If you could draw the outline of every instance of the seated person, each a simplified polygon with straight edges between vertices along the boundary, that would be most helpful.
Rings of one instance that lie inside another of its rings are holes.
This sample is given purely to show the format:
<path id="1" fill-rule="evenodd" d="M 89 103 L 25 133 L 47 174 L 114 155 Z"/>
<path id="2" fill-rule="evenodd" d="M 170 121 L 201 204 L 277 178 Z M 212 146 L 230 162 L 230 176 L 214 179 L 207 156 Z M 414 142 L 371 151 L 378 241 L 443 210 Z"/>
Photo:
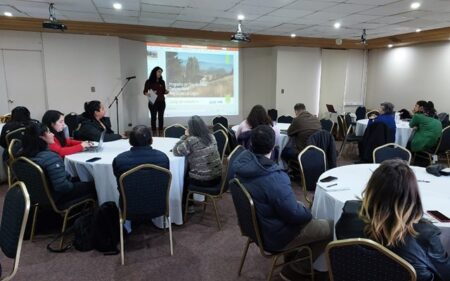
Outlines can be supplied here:
<path id="1" fill-rule="evenodd" d="M 117 180 L 122 174 L 131 169 L 142 164 L 153 164 L 164 168 L 169 169 L 169 160 L 166 154 L 151 147 L 153 141 L 151 131 L 149 128 L 143 125 L 139 125 L 134 127 L 130 133 L 129 142 L 131 146 L 130 150 L 119 154 L 113 159 L 113 170 Z"/>
<path id="2" fill-rule="evenodd" d="M 309 137 L 316 132 L 322 129 L 321 124 L 318 118 L 307 111 L 305 105 L 301 103 L 297 103 L 294 107 L 295 114 L 296 116 L 289 127 L 287 131 L 287 135 L 289 136 L 290 140 L 288 144 L 283 150 L 281 156 L 284 161 L 289 162 L 289 160 L 293 160 L 297 161 L 298 154 L 307 146 L 306 143 Z"/>
<path id="3" fill-rule="evenodd" d="M 252 151 L 246 150 L 237 156 L 231 165 L 231 170 L 245 187 L 250 194 L 255 205 L 256 213 L 265 249 L 272 251 L 280 251 L 287 247 L 301 245 L 306 243 L 312 248 L 313 259 L 317 258 L 324 250 L 327 244 L 332 240 L 333 232 L 332 221 L 313 219 L 311 213 L 301 202 L 297 201 L 288 176 L 281 167 L 268 158 L 275 144 L 275 133 L 269 125 L 260 125 L 252 130 L 251 140 L 252 144 Z M 305 268 L 303 263 L 285 266 L 281 273 L 283 280 L 302 280 L 302 274 L 309 272 L 310 268 Z M 289 260 L 293 257 L 284 257 Z"/>
<path id="4" fill-rule="evenodd" d="M 245 145 L 250 142 L 246 140 L 240 140 L 240 136 L 243 136 L 245 132 L 250 132 L 254 128 L 260 125 L 268 125 L 272 127 L 275 133 L 276 137 L 275 143 L 279 143 L 280 135 L 280 130 L 276 124 L 272 124 L 274 123 L 267 113 L 264 107 L 260 105 L 255 105 L 251 110 L 248 116 L 245 120 L 240 123 L 236 133 L 236 137 L 239 143 L 249 149 L 249 145 Z M 250 138 L 250 134 L 246 134 L 246 138 L 248 139 Z"/>
<path id="5" fill-rule="evenodd" d="M 13 109 L 11 113 L 11 120 L 4 125 L 1 132 L 0 139 L 0 146 L 4 148 L 6 152 L 8 148 L 6 142 L 6 135 L 11 132 L 20 128 L 26 127 L 32 121 L 30 117 L 30 112 L 27 108 L 22 106 L 18 106 Z"/>
<path id="6" fill-rule="evenodd" d="M 440 238 L 441 231 L 429 221 L 423 219 L 423 209 L 417 182 L 415 175 L 407 163 L 401 160 L 387 160 L 382 163 L 373 173 L 362 195 L 362 201 L 347 201 L 343 209 L 343 213 L 336 226 L 336 235 L 338 239 L 357 238 L 369 238 L 388 248 L 407 261 L 416 269 L 417 281 L 450 280 L 450 262 L 447 254 L 442 245 Z"/>
<path id="7" fill-rule="evenodd" d="M 410 127 L 415 129 L 415 131 L 410 144 L 410 150 L 413 152 L 423 151 L 428 150 L 434 148 L 437 144 L 442 133 L 442 124 L 438 119 L 432 118 L 436 111 L 432 102 L 418 101 L 415 106 L 413 110 L 414 114 L 409 124 Z"/>
<path id="8" fill-rule="evenodd" d="M 185 134 L 175 145 L 173 149 L 174 156 L 186 156 L 187 158 L 189 167 L 184 181 L 183 198 L 183 205 L 186 201 L 188 192 L 188 187 L 190 184 L 203 187 L 212 187 L 217 185 L 221 182 L 222 168 L 222 162 L 215 137 L 209 130 L 204 121 L 200 117 L 195 115 L 188 120 L 188 129 L 186 129 Z M 191 213 L 194 212 L 193 206 L 190 206 L 188 211 Z"/>
<path id="9" fill-rule="evenodd" d="M 49 145 L 49 149 L 59 154 L 59 156 L 64 157 L 71 154 L 84 151 L 86 147 L 92 146 L 89 141 L 78 141 L 64 135 L 64 125 L 65 127 L 64 118 L 64 114 L 58 111 L 54 110 L 48 110 L 44 115 L 42 119 L 42 123 L 47 126 L 54 135 L 54 143 Z"/>
<path id="10" fill-rule="evenodd" d="M 119 179 L 122 174 L 133 168 L 143 164 L 153 164 L 164 168 L 169 169 L 169 160 L 166 154 L 151 147 L 153 141 L 151 131 L 149 128 L 143 125 L 139 125 L 134 127 L 130 133 L 129 142 L 131 146 L 130 150 L 119 154 L 114 158 L 112 166 L 114 174 L 116 177 L 119 189 Z M 125 228 L 129 234 L 131 231 L 131 226 L 126 223 Z M 142 218 L 133 218 L 133 222 L 147 219 L 147 217 Z M 122 200 L 120 197 L 120 204 L 122 204 Z"/>
<path id="11" fill-rule="evenodd" d="M 388 141 L 392 143 L 396 142 L 395 141 L 396 127 L 395 118 L 394 105 L 389 102 L 385 102 L 380 104 L 380 108 L 379 112 L 381 114 L 378 116 L 375 115 L 369 116 L 369 120 L 368 125 L 369 126 L 374 123 L 385 123 L 388 127 L 390 134 L 389 133 L 390 138 Z"/>
<path id="12" fill-rule="evenodd" d="M 46 125 L 33 123 L 26 127 L 24 138 L 22 141 L 22 149 L 19 154 L 30 159 L 40 166 L 46 174 L 52 193 L 54 201 L 58 205 L 78 199 L 86 199 L 90 198 L 95 199 L 97 198 L 95 186 L 93 182 L 83 182 L 72 180 L 70 175 L 65 170 L 64 162 L 60 156 L 54 152 L 49 150 L 48 146 L 54 143 L 55 138 Z"/>
<path id="13" fill-rule="evenodd" d="M 118 134 L 115 134 L 111 127 L 109 119 L 105 117 L 106 111 L 104 105 L 100 101 L 94 100 L 95 101 L 86 102 L 84 106 L 85 111 L 82 115 L 83 119 L 81 122 L 80 128 L 74 132 L 75 139 L 82 140 L 95 141 L 99 141 L 102 132 L 106 131 L 104 138 L 104 142 L 114 141 L 122 138 L 122 136 Z"/>

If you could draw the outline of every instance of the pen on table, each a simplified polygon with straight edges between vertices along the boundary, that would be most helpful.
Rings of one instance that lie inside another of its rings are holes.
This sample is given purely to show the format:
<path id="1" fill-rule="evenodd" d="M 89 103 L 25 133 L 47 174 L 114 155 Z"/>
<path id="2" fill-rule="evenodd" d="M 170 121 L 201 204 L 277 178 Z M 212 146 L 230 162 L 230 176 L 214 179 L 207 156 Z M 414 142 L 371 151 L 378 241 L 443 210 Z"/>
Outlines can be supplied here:
<path id="1" fill-rule="evenodd" d="M 430 183 L 430 181 L 424 180 L 417 180 L 417 182 Z"/>
<path id="2" fill-rule="evenodd" d="M 326 186 L 328 189 L 328 187 L 332 187 L 337 185 L 337 183 L 333 184 Z"/>

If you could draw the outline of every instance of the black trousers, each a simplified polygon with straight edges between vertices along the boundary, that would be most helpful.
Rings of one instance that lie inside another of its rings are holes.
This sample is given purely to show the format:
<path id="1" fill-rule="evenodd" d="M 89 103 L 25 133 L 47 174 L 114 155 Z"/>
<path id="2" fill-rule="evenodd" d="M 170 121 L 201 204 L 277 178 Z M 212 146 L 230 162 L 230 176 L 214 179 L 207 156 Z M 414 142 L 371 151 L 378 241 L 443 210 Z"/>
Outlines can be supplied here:
<path id="1" fill-rule="evenodd" d="M 151 126 L 152 130 L 156 130 L 156 119 L 158 116 L 158 126 L 159 130 L 163 130 L 164 120 L 164 113 L 166 106 L 166 104 L 164 100 L 162 101 L 156 100 L 155 103 L 148 102 L 148 107 L 151 113 Z"/>
<path id="2" fill-rule="evenodd" d="M 57 201 L 56 199 L 56 204 L 58 205 L 62 205 L 68 202 L 75 201 L 75 200 L 92 199 L 97 199 L 97 195 L 94 182 L 87 182 L 75 181 L 74 183 L 73 181 L 74 188 L 70 191 L 60 194 L 59 195 Z"/>

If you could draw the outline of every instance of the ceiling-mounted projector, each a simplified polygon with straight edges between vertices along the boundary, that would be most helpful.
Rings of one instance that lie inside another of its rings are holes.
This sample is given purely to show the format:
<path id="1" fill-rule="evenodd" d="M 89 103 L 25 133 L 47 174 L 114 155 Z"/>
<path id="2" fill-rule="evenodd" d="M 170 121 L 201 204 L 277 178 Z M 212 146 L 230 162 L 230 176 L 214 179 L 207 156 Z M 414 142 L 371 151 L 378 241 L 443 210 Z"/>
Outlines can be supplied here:
<path id="1" fill-rule="evenodd" d="M 54 14 L 55 14 L 55 12 L 54 3 L 50 3 L 49 6 L 49 21 L 45 21 L 42 23 L 42 27 L 45 28 L 50 29 L 59 30 L 63 31 L 67 29 L 67 26 L 57 21 L 57 20 Z"/>
<path id="2" fill-rule="evenodd" d="M 250 42 L 250 35 L 246 33 L 242 32 L 242 22 L 240 19 L 239 21 L 237 30 L 235 34 L 231 35 L 231 41 L 234 42 L 238 42 L 236 43 L 243 42 Z"/>

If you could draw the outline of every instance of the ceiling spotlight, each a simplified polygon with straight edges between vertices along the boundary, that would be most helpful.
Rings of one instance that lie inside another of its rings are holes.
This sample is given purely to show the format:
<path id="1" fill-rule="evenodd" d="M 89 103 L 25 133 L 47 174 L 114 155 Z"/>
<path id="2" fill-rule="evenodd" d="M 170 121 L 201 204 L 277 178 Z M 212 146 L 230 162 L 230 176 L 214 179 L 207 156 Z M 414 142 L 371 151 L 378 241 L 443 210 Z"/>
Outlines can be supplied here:
<path id="1" fill-rule="evenodd" d="M 295 32 L 294 34 L 293 32 L 290 36 L 292 37 L 290 38 L 295 38 L 296 36 Z"/>
<path id="2" fill-rule="evenodd" d="M 4 16 L 11 17 L 13 16 L 11 12 L 4 12 Z"/>
<path id="3" fill-rule="evenodd" d="M 392 48 L 393 46 L 393 44 L 388 44 L 388 48 Z"/>
<path id="4" fill-rule="evenodd" d="M 237 17 L 238 20 L 241 21 L 245 19 L 245 16 L 241 14 L 240 13 Z"/>
<path id="5" fill-rule="evenodd" d="M 334 27 L 335 29 L 339 29 L 341 27 L 341 23 L 337 22 L 335 24 L 334 22 Z"/>
<path id="6" fill-rule="evenodd" d="M 239 20 L 238 26 L 235 34 L 231 35 L 230 41 L 238 43 L 241 42 L 250 42 L 250 35 L 242 31 L 242 20 Z M 241 15 L 240 15 L 240 16 L 244 17 Z"/>
<path id="7" fill-rule="evenodd" d="M 421 3 L 417 2 L 413 2 L 410 6 L 410 8 L 414 10 L 418 9 L 421 5 Z"/>
<path id="8" fill-rule="evenodd" d="M 121 10 L 122 8 L 122 4 L 120 3 L 114 3 L 113 6 L 113 8 L 117 10 Z"/>
<path id="9" fill-rule="evenodd" d="M 417 33 L 423 31 L 420 29 L 416 29 L 416 31 Z"/>

